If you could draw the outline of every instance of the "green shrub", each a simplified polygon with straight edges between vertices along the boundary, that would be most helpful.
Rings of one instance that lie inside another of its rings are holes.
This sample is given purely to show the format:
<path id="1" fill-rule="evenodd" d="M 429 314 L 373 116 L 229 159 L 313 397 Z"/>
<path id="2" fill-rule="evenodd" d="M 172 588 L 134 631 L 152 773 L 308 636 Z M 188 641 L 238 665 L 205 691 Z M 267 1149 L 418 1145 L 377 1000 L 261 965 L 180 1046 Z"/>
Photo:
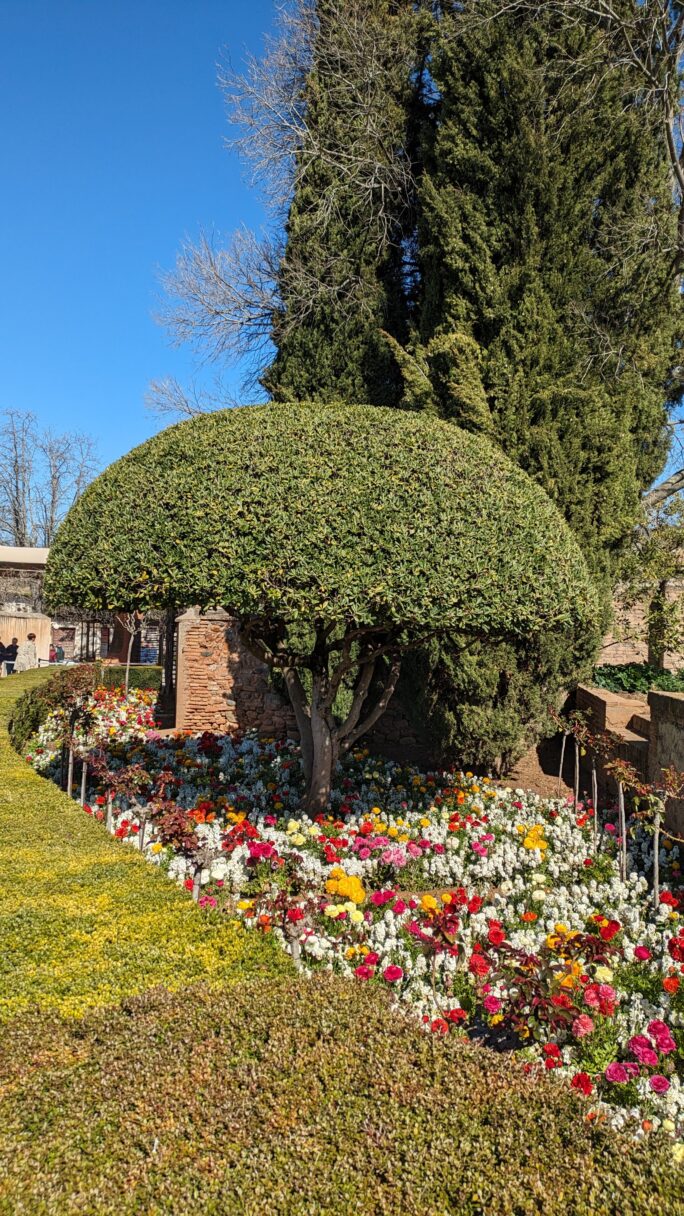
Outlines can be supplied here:
<path id="1" fill-rule="evenodd" d="M 614 666 L 608 665 L 597 666 L 593 673 L 593 681 L 596 686 L 613 692 L 639 692 L 646 693 L 651 689 L 675 692 L 684 692 L 684 668 L 674 673 L 643 663 L 629 663 Z"/>
<path id="2" fill-rule="evenodd" d="M 61 526 L 50 552 L 45 579 L 45 599 L 89 609 L 146 610 L 184 603 L 224 608 L 239 621 L 243 643 L 269 665 L 283 671 L 297 721 L 309 786 L 304 805 L 311 812 L 325 808 L 335 756 L 349 750 L 382 712 L 396 684 L 400 656 L 426 639 L 447 634 L 453 651 L 464 654 L 472 643 L 521 645 L 549 631 L 574 654 L 576 638 L 593 637 L 600 605 L 577 541 L 544 491 L 487 440 L 423 413 L 357 406 L 273 404 L 203 415 L 162 432 L 113 465 L 90 485 Z M 332 706 L 344 678 L 355 684 L 347 722 L 337 721 Z M 300 678 L 301 669 L 311 671 L 311 693 Z"/>
<path id="3" fill-rule="evenodd" d="M 320 977 L 240 984 L 225 993 L 196 988 L 178 994 L 151 993 L 85 1019 L 78 1027 L 58 1019 L 23 1018 L 5 1029 L 0 1079 L 0 1183 L 0 1210 L 16 1216 L 71 1216 L 76 1213 L 229 1216 L 616 1216 L 682 1214 L 682 1175 L 673 1169 L 670 1144 L 654 1137 L 642 1143 L 627 1142 L 582 1117 L 587 1108 L 554 1079 L 526 1076 L 519 1062 L 453 1038 L 436 1040 L 361 985 Z"/>
<path id="4" fill-rule="evenodd" d="M 248 973 L 288 971 L 288 959 L 268 940 L 246 935 L 240 927 L 199 912 L 191 898 L 133 850 L 119 844 L 50 781 L 42 779 L 11 747 L 5 728 L 15 698 L 41 674 L 32 672 L 0 681 L 0 942 L 0 1020 L 24 1010 L 49 1007 L 74 1016 L 160 984 L 173 989 L 203 979 L 220 986 Z"/>
<path id="5" fill-rule="evenodd" d="M 111 688 L 123 686 L 125 679 L 125 668 L 121 666 L 107 666 L 103 664 L 81 664 L 73 666 L 40 669 L 42 678 L 36 687 L 31 687 L 17 699 L 13 707 L 9 727 L 9 735 L 16 750 L 23 751 L 29 741 L 54 709 L 69 704 L 74 698 L 99 686 Z M 160 690 L 162 668 L 154 666 L 130 669 L 129 688 Z"/>

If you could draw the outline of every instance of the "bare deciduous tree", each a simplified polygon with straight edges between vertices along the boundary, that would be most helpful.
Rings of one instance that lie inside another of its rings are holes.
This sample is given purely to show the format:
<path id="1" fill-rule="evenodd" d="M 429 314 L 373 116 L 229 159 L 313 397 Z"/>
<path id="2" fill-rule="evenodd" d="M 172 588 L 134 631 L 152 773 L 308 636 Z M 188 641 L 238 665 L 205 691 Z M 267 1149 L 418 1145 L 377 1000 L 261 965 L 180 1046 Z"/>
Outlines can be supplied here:
<path id="1" fill-rule="evenodd" d="M 57 435 L 48 430 L 40 430 L 35 414 L 14 410 L 0 412 L 0 540 L 7 544 L 19 546 L 49 546 L 62 519 L 94 475 L 96 468 L 95 444 L 91 438 L 79 433 Z"/>
<path id="2" fill-rule="evenodd" d="M 310 198 L 311 220 L 324 233 L 329 225 L 344 225 L 351 201 L 364 215 L 369 240 L 380 257 L 397 240 L 397 216 L 412 206 L 415 184 L 411 158 L 396 136 L 397 115 L 388 101 L 388 76 L 410 81 L 415 50 L 407 31 L 415 5 L 398 3 L 393 14 L 380 12 L 376 0 L 287 0 L 280 7 L 276 34 L 267 40 L 263 57 L 249 56 L 243 72 L 227 68 L 219 75 L 235 134 L 228 142 L 251 168 L 252 180 L 265 200 L 271 228 L 262 236 L 243 228 L 223 247 L 204 235 L 183 245 L 174 271 L 162 278 L 169 302 L 160 315 L 176 344 L 188 344 L 202 360 L 249 359 L 248 383 L 253 386 L 269 357 L 274 328 L 281 338 L 304 323 L 319 304 L 332 298 L 338 312 L 353 315 L 367 307 L 367 284 L 346 265 L 340 274 L 334 264 L 317 268 L 315 276 L 303 261 L 291 258 L 284 262 L 284 225 L 290 202 L 314 164 L 327 169 L 331 186 Z M 314 64 L 349 127 L 350 139 L 339 139 L 308 120 L 307 78 Z M 219 404 L 214 394 L 184 392 L 174 381 L 162 380 L 152 385 L 148 401 L 157 412 L 183 414 L 202 412 Z"/>

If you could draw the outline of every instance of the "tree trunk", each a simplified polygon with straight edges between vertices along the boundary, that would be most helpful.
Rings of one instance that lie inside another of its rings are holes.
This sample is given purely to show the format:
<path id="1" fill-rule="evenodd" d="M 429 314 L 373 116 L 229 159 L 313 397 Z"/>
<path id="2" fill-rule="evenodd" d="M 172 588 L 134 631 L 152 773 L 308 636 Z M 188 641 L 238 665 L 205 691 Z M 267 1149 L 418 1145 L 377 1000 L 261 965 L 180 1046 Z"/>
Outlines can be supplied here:
<path id="1" fill-rule="evenodd" d="M 331 712 L 324 700 L 323 679 L 315 674 L 313 684 L 310 715 L 311 741 L 311 774 L 302 807 L 305 812 L 313 816 L 326 810 L 329 802 L 335 765 L 337 760 L 337 746 Z"/>
<path id="2" fill-rule="evenodd" d="M 303 770 L 306 782 L 310 785 L 313 769 L 313 746 L 311 720 L 310 714 L 306 702 L 306 696 L 298 671 L 293 668 L 289 668 L 284 671 L 284 678 L 294 713 L 300 737 L 301 757 Z"/>
<path id="3" fill-rule="evenodd" d="M 128 694 L 129 688 L 131 658 L 135 636 L 135 632 L 131 632 L 127 651 L 125 677 L 125 693 Z"/>

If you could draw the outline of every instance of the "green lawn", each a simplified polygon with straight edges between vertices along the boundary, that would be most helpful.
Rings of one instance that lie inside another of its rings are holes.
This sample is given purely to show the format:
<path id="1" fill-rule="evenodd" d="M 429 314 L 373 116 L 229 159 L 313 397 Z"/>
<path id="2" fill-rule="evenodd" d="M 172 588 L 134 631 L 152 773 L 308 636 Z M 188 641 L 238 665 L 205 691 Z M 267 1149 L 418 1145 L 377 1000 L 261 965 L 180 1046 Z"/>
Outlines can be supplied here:
<path id="1" fill-rule="evenodd" d="M 436 1039 L 364 986 L 320 975 L 312 982 L 294 975 L 272 941 L 200 914 L 186 895 L 92 820 L 12 751 L 4 729 L 14 696 L 46 676 L 35 673 L 0 682 L 0 1000 L 5 1020 L 0 1030 L 0 1216 L 643 1216 L 684 1214 L 682 1170 L 673 1170 L 671 1145 L 667 1140 L 625 1141 L 586 1117 L 587 1106 L 553 1078 L 526 1076 L 519 1062 L 450 1037 Z"/>
<path id="2" fill-rule="evenodd" d="M 287 959 L 268 938 L 246 934 L 241 927 L 200 913 L 187 895 L 131 849 L 114 840 L 52 783 L 40 777 L 11 747 L 5 728 L 17 695 L 47 678 L 48 669 L 0 680 L 0 942 L 0 1019 L 34 1008 L 53 1009 L 68 1015 L 82 1015 L 87 1009 L 112 1003 L 159 985 L 176 990 L 198 980 L 220 986 L 251 975 L 287 972 Z"/>

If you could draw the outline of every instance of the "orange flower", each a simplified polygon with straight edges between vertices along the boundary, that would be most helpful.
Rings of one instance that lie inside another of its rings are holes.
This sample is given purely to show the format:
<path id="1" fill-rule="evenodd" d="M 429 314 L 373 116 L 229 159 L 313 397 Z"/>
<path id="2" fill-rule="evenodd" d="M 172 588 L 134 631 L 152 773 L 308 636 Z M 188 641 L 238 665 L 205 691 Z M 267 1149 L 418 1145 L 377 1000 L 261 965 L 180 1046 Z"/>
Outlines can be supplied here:
<path id="1" fill-rule="evenodd" d="M 533 911 L 527 911 L 522 914 L 521 919 L 524 922 L 532 923 L 538 919 L 538 914 Z"/>
<path id="2" fill-rule="evenodd" d="M 670 995 L 675 995 L 679 989 L 680 983 L 678 976 L 669 976 L 663 979 L 662 984 L 663 989 Z"/>

